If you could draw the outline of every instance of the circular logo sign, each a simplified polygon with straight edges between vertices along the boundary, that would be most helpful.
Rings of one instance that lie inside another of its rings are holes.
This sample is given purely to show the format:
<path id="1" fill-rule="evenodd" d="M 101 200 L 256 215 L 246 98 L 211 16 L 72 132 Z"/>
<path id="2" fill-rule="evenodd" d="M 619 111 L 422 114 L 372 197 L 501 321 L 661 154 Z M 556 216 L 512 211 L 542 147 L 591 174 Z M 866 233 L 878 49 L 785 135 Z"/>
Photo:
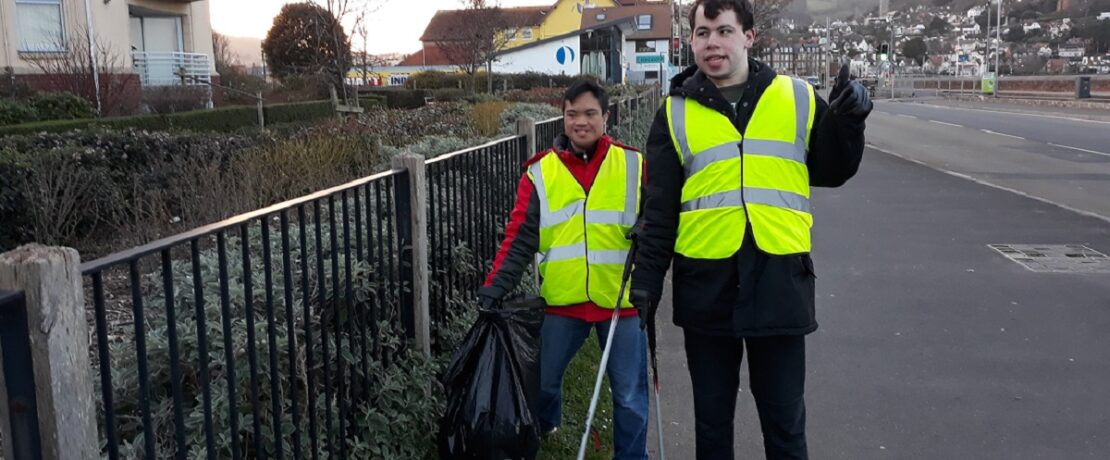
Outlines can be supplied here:
<path id="1" fill-rule="evenodd" d="M 557 62 L 561 65 L 572 64 L 575 60 L 575 53 L 574 49 L 568 46 L 562 46 L 557 50 L 556 54 L 556 58 Z"/>

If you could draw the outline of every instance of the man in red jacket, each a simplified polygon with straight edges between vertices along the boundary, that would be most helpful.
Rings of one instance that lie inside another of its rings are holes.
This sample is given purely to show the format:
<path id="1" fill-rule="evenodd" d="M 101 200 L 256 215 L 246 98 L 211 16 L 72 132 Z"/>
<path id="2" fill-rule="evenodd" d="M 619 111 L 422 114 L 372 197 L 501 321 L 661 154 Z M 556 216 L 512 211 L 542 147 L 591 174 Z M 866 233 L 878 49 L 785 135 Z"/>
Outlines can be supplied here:
<path id="1" fill-rule="evenodd" d="M 541 387 L 537 415 L 544 433 L 556 430 L 561 424 L 563 374 L 592 328 L 597 331 L 600 347 L 607 339 L 614 306 L 622 306 L 607 370 L 613 397 L 615 459 L 646 459 L 648 407 L 645 337 L 625 292 L 624 299 L 617 299 L 624 263 L 630 245 L 624 236 L 635 222 L 640 205 L 644 166 L 640 152 L 611 140 L 604 132 L 607 118 L 608 97 L 604 89 L 591 81 L 581 81 L 568 88 L 564 95 L 564 134 L 557 137 L 553 148 L 531 158 L 518 187 L 517 198 L 504 239 L 484 285 L 478 292 L 482 307 L 491 308 L 517 284 L 536 254 L 540 254 L 541 294 L 548 306 L 541 334 Z M 590 385 L 589 381 L 571 383 L 575 385 Z"/>

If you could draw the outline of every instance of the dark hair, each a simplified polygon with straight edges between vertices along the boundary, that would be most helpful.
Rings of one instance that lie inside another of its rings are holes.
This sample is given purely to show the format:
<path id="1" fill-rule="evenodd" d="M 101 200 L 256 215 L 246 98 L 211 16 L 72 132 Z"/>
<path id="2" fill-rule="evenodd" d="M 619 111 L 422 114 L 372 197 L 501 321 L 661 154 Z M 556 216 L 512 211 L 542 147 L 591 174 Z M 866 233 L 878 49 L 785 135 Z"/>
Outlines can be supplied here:
<path id="1" fill-rule="evenodd" d="M 752 4 L 747 0 L 696 0 L 690 10 L 689 20 L 691 32 L 695 30 L 695 23 L 697 15 L 697 9 L 699 6 L 703 7 L 705 18 L 714 19 L 724 10 L 733 10 L 737 17 L 744 33 L 754 28 L 754 16 Z"/>
<path id="2" fill-rule="evenodd" d="M 567 102 L 572 102 L 584 93 L 591 93 L 598 99 L 603 114 L 608 112 L 609 98 L 606 90 L 594 81 L 582 79 L 573 83 L 565 90 L 563 98 L 563 107 L 564 111 Z"/>

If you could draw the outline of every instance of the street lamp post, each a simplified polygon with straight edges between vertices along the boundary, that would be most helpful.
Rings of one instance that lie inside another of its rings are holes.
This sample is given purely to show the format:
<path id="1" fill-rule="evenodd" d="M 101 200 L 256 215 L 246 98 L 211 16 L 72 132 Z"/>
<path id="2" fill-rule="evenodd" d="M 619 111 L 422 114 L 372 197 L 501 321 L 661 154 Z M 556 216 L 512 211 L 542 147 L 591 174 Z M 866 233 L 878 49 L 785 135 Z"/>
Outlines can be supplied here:
<path id="1" fill-rule="evenodd" d="M 994 97 L 998 98 L 999 88 L 999 81 L 1000 69 L 999 62 L 1001 51 L 1001 10 L 1002 0 L 994 0 L 997 2 L 996 27 L 996 48 L 995 52 Z"/>

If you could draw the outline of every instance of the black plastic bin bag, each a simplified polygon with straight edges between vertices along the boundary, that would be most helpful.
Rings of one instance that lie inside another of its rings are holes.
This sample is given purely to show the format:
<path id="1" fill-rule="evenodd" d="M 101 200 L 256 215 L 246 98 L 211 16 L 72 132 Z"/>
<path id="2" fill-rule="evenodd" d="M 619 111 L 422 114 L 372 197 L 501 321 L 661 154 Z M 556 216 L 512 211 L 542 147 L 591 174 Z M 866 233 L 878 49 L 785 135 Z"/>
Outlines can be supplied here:
<path id="1" fill-rule="evenodd" d="M 438 442 L 440 457 L 446 459 L 533 459 L 539 448 L 540 427 L 533 413 L 539 391 L 539 373 L 540 331 L 544 314 L 542 299 L 529 299 L 506 305 L 500 309 L 480 311 L 479 316 L 454 356 L 442 379 L 447 395 L 446 413 L 440 421 Z"/>

